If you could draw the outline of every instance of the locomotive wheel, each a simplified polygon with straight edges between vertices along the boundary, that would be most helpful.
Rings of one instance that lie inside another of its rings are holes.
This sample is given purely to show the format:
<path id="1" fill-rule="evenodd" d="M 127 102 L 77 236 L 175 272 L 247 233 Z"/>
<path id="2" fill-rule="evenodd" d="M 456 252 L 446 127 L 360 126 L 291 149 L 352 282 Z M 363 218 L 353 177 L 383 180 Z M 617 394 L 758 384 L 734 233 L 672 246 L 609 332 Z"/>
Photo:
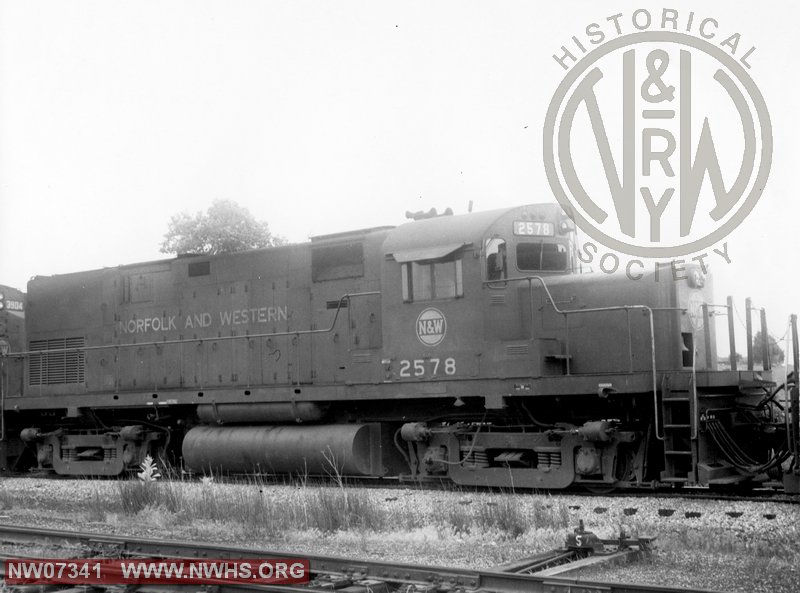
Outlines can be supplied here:
<path id="1" fill-rule="evenodd" d="M 583 484 L 584 488 L 589 492 L 593 494 L 600 495 L 607 495 L 612 493 L 617 490 L 618 487 L 616 483 L 611 484 Z"/>
<path id="2" fill-rule="evenodd" d="M 709 484 L 709 490 L 723 495 L 732 496 L 742 496 L 750 494 L 755 486 L 752 480 L 744 480 L 739 482 L 728 484 Z"/>
<path id="3" fill-rule="evenodd" d="M 619 451 L 616 460 L 615 477 L 616 481 L 612 483 L 594 484 L 583 484 L 586 490 L 594 494 L 601 495 L 607 495 L 617 490 L 622 482 L 631 479 L 635 459 L 635 455 L 633 451 L 626 448 Z"/>

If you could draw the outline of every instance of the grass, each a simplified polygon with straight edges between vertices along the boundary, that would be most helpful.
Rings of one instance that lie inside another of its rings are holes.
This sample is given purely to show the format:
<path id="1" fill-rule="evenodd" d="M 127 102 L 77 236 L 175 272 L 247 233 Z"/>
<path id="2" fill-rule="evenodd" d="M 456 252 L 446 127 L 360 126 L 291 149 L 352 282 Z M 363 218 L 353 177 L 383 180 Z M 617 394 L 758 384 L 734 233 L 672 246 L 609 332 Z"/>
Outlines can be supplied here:
<path id="1" fill-rule="evenodd" d="M 452 500 L 444 505 L 443 512 L 439 515 L 438 528 L 448 530 L 457 535 L 462 535 L 479 532 L 496 534 L 505 539 L 517 539 L 532 529 L 564 529 L 568 527 L 570 518 L 566 505 L 554 502 L 548 498 L 542 499 L 533 499 L 532 510 L 524 511 L 519 504 L 519 499 L 513 495 L 502 494 L 486 496 L 477 496 Z"/>
<path id="2" fill-rule="evenodd" d="M 789 505 L 737 509 L 746 512 L 734 519 L 725 512 L 732 509 L 718 503 L 689 503 L 699 518 L 683 519 L 683 512 L 664 518 L 657 512 L 665 503 L 641 499 L 604 504 L 604 513 L 596 513 L 597 501 L 565 495 L 485 493 L 458 489 L 442 492 L 376 489 L 349 489 L 337 481 L 320 483 L 304 475 L 279 485 L 257 477 L 238 481 L 188 480 L 174 474 L 171 480 L 84 481 L 80 482 L 0 481 L 0 501 L 8 500 L 11 523 L 44 524 L 63 529 L 81 529 L 200 541 L 215 541 L 298 553 L 392 559 L 417 565 L 436 564 L 457 567 L 492 567 L 562 546 L 567 533 L 583 518 L 587 528 L 604 538 L 614 538 L 623 523 L 630 534 L 657 535 L 653 557 L 640 561 L 643 582 L 672 582 L 704 588 L 718 588 L 723 582 L 704 577 L 706 566 L 729 576 L 724 588 L 737 591 L 772 590 L 788 593 L 800 590 L 795 586 L 770 589 L 751 586 L 754 582 L 771 586 L 800 576 L 800 551 L 794 543 L 800 541 L 799 512 Z M 582 578 L 605 576 L 613 580 L 613 570 L 596 569 Z M 772 521 L 759 520 L 766 510 L 778 516 Z M 633 504 L 639 509 L 636 514 L 624 512 Z M 740 580 L 743 587 L 727 586 Z"/>
<path id="3" fill-rule="evenodd" d="M 217 484 L 210 480 L 199 483 L 181 480 L 159 481 L 123 480 L 116 482 L 116 496 L 103 496 L 96 490 L 93 506 L 107 513 L 132 516 L 157 510 L 173 516 L 173 520 L 178 523 L 200 520 L 223 523 L 235 523 L 243 533 L 252 535 L 277 533 L 287 530 L 316 530 L 323 533 L 351 530 L 381 531 L 388 527 L 388 513 L 366 492 L 313 484 L 307 480 L 297 481 L 291 494 L 278 501 L 265 494 L 271 486 L 257 479 L 246 479 L 237 483 Z"/>
<path id="4" fill-rule="evenodd" d="M 630 535 L 642 534 L 657 535 L 656 548 L 665 554 L 736 555 L 768 562 L 800 561 L 800 551 L 793 542 L 800 541 L 800 529 L 795 521 L 787 521 L 792 509 L 775 510 L 781 517 L 765 524 L 757 522 L 763 511 L 757 510 L 733 520 L 714 505 L 696 505 L 703 518 L 684 521 L 681 513 L 667 519 L 658 515 L 659 502 L 636 502 L 640 512 L 632 516 L 623 512 L 631 502 L 618 504 L 602 514 L 593 513 L 594 502 L 540 494 L 479 493 L 462 489 L 446 492 L 422 492 L 414 490 L 352 489 L 337 481 L 321 483 L 302 475 L 280 486 L 261 478 L 244 478 L 240 481 L 186 480 L 175 474 L 168 480 L 87 481 L 79 488 L 57 481 L 8 489 L 0 482 L 0 503 L 14 517 L 40 509 L 53 517 L 80 516 L 86 522 L 113 525 L 121 529 L 158 528 L 202 539 L 221 532 L 230 541 L 291 541 L 308 548 L 335 539 L 374 553 L 392 546 L 418 551 L 446 546 L 457 560 L 471 565 L 468 551 L 502 561 L 561 546 L 580 518 L 586 520 L 588 529 L 605 538 L 614 537 L 623 523 Z M 50 486 L 57 490 L 59 485 L 76 494 L 54 495 Z"/>
<path id="5" fill-rule="evenodd" d="M 287 531 L 316 531 L 326 534 L 349 531 L 382 533 L 402 528 L 411 530 L 434 524 L 438 532 L 465 535 L 479 533 L 493 533 L 506 540 L 518 539 L 531 528 L 565 528 L 569 521 L 569 512 L 565 506 L 550 501 L 535 505 L 532 513 L 523 512 L 515 495 L 504 495 L 471 497 L 461 490 L 454 493 L 460 500 L 451 497 L 431 517 L 382 504 L 369 491 L 347 488 L 334 460 L 329 460 L 333 485 L 315 485 L 307 475 L 300 475 L 291 482 L 292 489 L 279 500 L 265 493 L 271 493 L 271 485 L 260 477 L 246 478 L 237 483 L 216 483 L 213 476 L 204 477 L 200 483 L 183 480 L 180 474 L 166 467 L 165 474 L 172 479 L 163 480 L 153 460 L 148 457 L 142 464 L 138 479 L 117 481 L 117 497 L 105 498 L 95 496 L 94 507 L 131 517 L 146 513 L 160 524 L 171 517 L 175 522 L 201 521 L 236 524 L 243 535 L 277 534 Z"/>
<path id="6" fill-rule="evenodd" d="M 701 530 L 683 525 L 658 538 L 658 545 L 659 549 L 670 552 L 676 552 L 688 550 L 708 554 L 739 554 L 744 553 L 750 558 L 762 560 L 768 560 L 777 557 L 796 557 L 800 551 L 797 543 L 800 539 L 800 528 L 796 525 L 788 526 L 784 531 L 782 538 L 770 541 L 745 539 L 740 534 L 723 529 L 711 527 Z"/>
<path id="7" fill-rule="evenodd" d="M 239 482 L 217 483 L 209 479 L 200 482 L 180 480 L 160 481 L 123 480 L 116 482 L 116 495 L 102 497 L 97 490 L 92 506 L 107 513 L 133 517 L 142 513 L 152 513 L 156 509 L 168 515 L 177 523 L 200 521 L 236 524 L 241 532 L 248 535 L 275 534 L 287 531 L 317 531 L 324 534 L 346 531 L 390 532 L 399 529 L 412 530 L 434 525 L 438 532 L 459 535 L 490 533 L 507 540 L 517 539 L 532 529 L 564 530 L 569 526 L 570 518 L 568 508 L 548 497 L 537 500 L 531 509 L 523 510 L 517 497 L 507 494 L 471 494 L 462 492 L 451 495 L 436 509 L 425 512 L 395 504 L 399 497 L 390 497 L 381 502 L 371 491 L 346 488 L 342 482 L 335 486 L 316 484 L 306 478 L 293 481 L 289 488 L 284 487 L 280 498 L 273 497 L 274 487 L 262 480 L 251 478 Z"/>
<path id="8" fill-rule="evenodd" d="M 644 570 L 659 576 L 655 582 L 703 573 L 705 564 L 733 572 L 746 583 L 780 581 L 782 574 L 798 576 L 800 529 L 796 507 L 780 505 L 739 509 L 747 512 L 732 519 L 720 503 L 689 503 L 699 518 L 683 519 L 683 512 L 664 518 L 657 512 L 665 503 L 641 499 L 604 504 L 604 513 L 596 513 L 596 501 L 564 495 L 485 493 L 458 489 L 442 492 L 376 489 L 348 489 L 339 481 L 320 483 L 304 475 L 279 485 L 261 478 L 244 478 L 239 481 L 187 480 L 173 473 L 170 480 L 85 481 L 81 482 L 0 481 L 0 499 L 14 523 L 48 524 L 57 528 L 101 530 L 202 541 L 218 541 L 258 547 L 273 546 L 289 551 L 369 558 L 389 558 L 418 565 L 433 564 L 467 567 L 490 567 L 562 546 L 566 535 L 583 518 L 588 529 L 605 538 L 614 538 L 623 523 L 630 534 L 657 535 L 655 552 L 651 560 L 640 562 Z M 759 520 L 766 510 L 778 516 L 773 521 Z M 627 512 L 632 504 L 638 509 L 635 515 Z M 693 585 L 708 588 L 708 583 L 698 581 Z"/>
<path id="9" fill-rule="evenodd" d="M 389 518 L 386 513 L 367 493 L 355 491 L 348 492 L 345 488 L 319 488 L 311 491 L 311 496 L 305 496 L 304 505 L 304 520 L 306 528 L 316 528 L 323 532 L 333 532 L 342 530 L 355 529 L 378 531 L 384 531 L 389 524 Z"/>
<path id="10" fill-rule="evenodd" d="M 6 510 L 11 509 L 15 506 L 15 502 L 17 502 L 11 494 L 7 492 L 5 488 L 0 488 L 0 510 Z"/>
<path id="11" fill-rule="evenodd" d="M 128 515 L 134 515 L 150 507 L 158 507 L 173 513 L 180 511 L 185 505 L 185 492 L 179 483 L 167 481 L 161 482 L 148 482 L 128 480 L 121 480 L 116 483 L 119 502 L 122 512 Z"/>

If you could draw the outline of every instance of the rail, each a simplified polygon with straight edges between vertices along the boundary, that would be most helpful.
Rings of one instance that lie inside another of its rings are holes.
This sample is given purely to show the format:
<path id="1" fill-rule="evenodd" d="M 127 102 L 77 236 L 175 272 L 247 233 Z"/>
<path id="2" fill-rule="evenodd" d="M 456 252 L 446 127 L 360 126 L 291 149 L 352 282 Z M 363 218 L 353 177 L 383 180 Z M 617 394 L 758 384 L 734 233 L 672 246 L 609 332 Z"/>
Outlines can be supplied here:
<path id="1" fill-rule="evenodd" d="M 312 579 L 341 576 L 351 581 L 369 581 L 376 591 L 427 591 L 431 593 L 445 593 L 455 591 L 485 593 L 571 593 L 578 591 L 598 593 L 707 593 L 703 590 L 654 585 L 602 582 L 570 577 L 509 572 L 498 569 L 471 569 L 413 565 L 377 560 L 358 560 L 288 552 L 260 550 L 203 543 L 135 538 L 111 535 L 0 525 L 0 540 L 20 543 L 27 542 L 81 545 L 95 553 L 110 551 L 117 557 L 121 555 L 144 556 L 158 558 L 217 559 L 288 558 L 301 558 L 308 559 Z M 245 590 L 295 593 L 309 590 L 296 585 L 247 585 Z M 244 590 L 239 586 L 221 585 L 219 591 L 230 593 Z"/>

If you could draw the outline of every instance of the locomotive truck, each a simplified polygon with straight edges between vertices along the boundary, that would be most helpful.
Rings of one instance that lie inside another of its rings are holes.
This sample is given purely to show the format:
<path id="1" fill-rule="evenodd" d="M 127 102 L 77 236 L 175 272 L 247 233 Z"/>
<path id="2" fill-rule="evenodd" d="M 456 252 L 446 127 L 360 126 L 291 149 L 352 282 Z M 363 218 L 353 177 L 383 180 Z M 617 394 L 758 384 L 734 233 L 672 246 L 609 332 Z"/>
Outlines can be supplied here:
<path id="1" fill-rule="evenodd" d="M 797 433 L 789 419 L 797 411 L 782 404 L 765 360 L 765 370 L 717 370 L 714 315 L 725 312 L 713 302 L 710 276 L 698 266 L 658 273 L 658 267 L 638 279 L 581 272 L 574 225 L 557 204 L 539 204 L 459 215 L 419 216 L 406 224 L 318 236 L 305 243 L 230 254 L 198 255 L 32 279 L 25 295 L 5 288 L 0 330 L 1 398 L 0 462 L 8 470 L 35 468 L 65 475 L 119 475 L 136 468 L 148 454 L 194 472 L 337 473 L 347 476 L 450 481 L 459 485 L 554 489 L 578 485 L 595 490 L 669 483 L 680 485 L 749 485 L 772 478 L 795 488 Z"/>

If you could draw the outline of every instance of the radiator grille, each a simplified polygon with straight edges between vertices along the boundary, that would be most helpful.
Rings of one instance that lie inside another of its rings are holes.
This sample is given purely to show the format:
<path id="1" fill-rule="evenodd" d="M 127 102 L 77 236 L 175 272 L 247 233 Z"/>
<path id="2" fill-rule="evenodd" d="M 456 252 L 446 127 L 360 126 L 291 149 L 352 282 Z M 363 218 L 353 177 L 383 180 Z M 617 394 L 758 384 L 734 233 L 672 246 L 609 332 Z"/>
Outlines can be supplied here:
<path id="1" fill-rule="evenodd" d="M 29 349 L 32 353 L 29 362 L 29 385 L 48 385 L 84 382 L 84 351 L 69 350 L 86 346 L 82 337 L 30 341 Z"/>

